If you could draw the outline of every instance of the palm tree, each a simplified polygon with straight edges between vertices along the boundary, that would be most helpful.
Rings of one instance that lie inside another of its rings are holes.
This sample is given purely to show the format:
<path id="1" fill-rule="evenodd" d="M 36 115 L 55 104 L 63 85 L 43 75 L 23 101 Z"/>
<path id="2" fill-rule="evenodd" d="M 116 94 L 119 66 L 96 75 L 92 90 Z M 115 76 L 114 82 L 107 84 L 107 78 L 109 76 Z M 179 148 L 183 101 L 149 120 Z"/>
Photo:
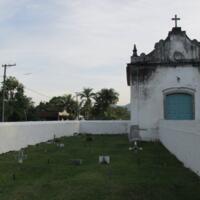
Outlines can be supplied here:
<path id="1" fill-rule="evenodd" d="M 81 109 L 85 119 L 89 119 L 90 117 L 92 106 L 92 99 L 94 99 L 95 95 L 95 93 L 91 92 L 94 90 L 91 88 L 83 88 L 83 91 L 78 94 L 80 97 L 82 101 L 83 105 L 82 109 Z"/>
<path id="2" fill-rule="evenodd" d="M 71 119 L 75 119 L 77 114 L 77 103 L 74 99 L 74 98 L 71 94 L 67 94 L 69 95 L 66 95 L 54 97 L 49 101 L 47 106 L 48 110 L 57 111 L 55 112 L 60 112 L 64 110 L 65 108 L 68 113 L 69 113 L 69 117 L 67 118 Z"/>
<path id="3" fill-rule="evenodd" d="M 112 89 L 102 89 L 96 94 L 95 98 L 94 113 L 97 118 L 104 119 L 107 111 L 110 106 L 115 104 L 117 103 L 119 99 L 119 95 L 115 90 L 111 88 Z"/>

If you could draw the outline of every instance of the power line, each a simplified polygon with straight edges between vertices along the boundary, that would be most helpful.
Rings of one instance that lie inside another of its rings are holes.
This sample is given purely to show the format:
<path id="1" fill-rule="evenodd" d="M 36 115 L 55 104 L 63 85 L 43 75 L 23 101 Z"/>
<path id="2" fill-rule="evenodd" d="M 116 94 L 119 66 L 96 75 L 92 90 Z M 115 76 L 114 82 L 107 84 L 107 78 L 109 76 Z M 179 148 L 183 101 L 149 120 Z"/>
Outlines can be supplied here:
<path id="1" fill-rule="evenodd" d="M 41 96 L 42 96 L 49 98 L 53 98 L 47 95 L 42 93 L 30 88 L 27 88 L 25 85 L 24 87 L 25 89 L 37 94 Z"/>

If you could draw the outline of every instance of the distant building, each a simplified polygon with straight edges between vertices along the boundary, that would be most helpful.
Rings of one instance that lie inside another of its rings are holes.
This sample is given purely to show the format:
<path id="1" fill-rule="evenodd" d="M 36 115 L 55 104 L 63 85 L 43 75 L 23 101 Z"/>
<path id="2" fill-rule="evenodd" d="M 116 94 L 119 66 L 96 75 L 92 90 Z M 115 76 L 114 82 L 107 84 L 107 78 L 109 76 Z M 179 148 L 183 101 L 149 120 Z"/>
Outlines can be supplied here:
<path id="1" fill-rule="evenodd" d="M 128 84 L 131 88 L 131 103 L 130 107 L 131 113 L 131 125 L 138 125 L 141 134 L 149 135 L 157 132 L 157 127 L 159 120 L 163 119 L 168 120 L 192 120 L 196 119 L 200 120 L 200 43 L 196 40 L 191 40 L 181 28 L 177 26 L 177 21 L 181 20 L 175 16 L 175 25 L 169 33 L 165 40 L 161 40 L 155 44 L 154 50 L 147 55 L 143 53 L 139 56 L 138 55 L 136 46 L 134 45 L 133 54 L 131 58 L 131 62 L 127 65 L 127 80 Z"/>

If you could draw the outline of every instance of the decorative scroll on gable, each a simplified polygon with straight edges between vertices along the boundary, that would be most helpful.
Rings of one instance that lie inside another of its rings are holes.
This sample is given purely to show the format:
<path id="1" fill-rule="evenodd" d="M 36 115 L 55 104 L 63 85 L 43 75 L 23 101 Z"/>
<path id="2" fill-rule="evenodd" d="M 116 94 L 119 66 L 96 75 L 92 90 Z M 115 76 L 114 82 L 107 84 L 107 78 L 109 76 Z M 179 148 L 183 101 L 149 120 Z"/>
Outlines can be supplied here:
<path id="1" fill-rule="evenodd" d="M 180 27 L 174 27 L 169 33 L 167 38 L 165 39 L 167 40 L 160 40 L 157 44 L 156 42 L 154 50 L 150 53 L 146 55 L 143 52 L 140 56 L 136 56 L 134 53 L 131 59 L 131 63 L 161 63 L 159 64 L 172 62 L 176 63 L 181 62 L 199 62 L 200 60 L 200 43 L 196 40 L 190 40 L 188 36 L 186 35 L 185 31 L 182 31 Z"/>

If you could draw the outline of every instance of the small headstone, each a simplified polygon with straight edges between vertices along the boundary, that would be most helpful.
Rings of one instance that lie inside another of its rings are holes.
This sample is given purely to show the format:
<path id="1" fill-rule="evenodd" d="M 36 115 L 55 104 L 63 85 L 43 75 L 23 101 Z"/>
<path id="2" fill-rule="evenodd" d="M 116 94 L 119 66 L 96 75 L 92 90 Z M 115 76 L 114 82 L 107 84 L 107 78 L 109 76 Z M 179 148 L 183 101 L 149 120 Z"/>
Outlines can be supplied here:
<path id="1" fill-rule="evenodd" d="M 133 125 L 130 127 L 130 131 L 128 135 L 129 142 L 140 141 L 141 139 L 141 137 L 139 131 L 140 130 L 138 125 Z"/>
<path id="2" fill-rule="evenodd" d="M 23 163 L 23 159 L 22 158 L 18 158 L 18 163 L 22 164 Z"/>
<path id="3" fill-rule="evenodd" d="M 53 137 L 53 142 L 56 143 L 62 142 L 61 141 L 58 137 L 57 139 L 55 133 Z"/>
<path id="4" fill-rule="evenodd" d="M 72 159 L 71 162 L 71 164 L 78 166 L 82 164 L 82 159 Z"/>
<path id="5" fill-rule="evenodd" d="M 52 144 L 54 142 L 50 140 L 45 143 L 47 144 Z"/>
<path id="6" fill-rule="evenodd" d="M 130 151 L 134 151 L 136 154 L 137 152 L 143 150 L 141 149 L 143 148 L 138 146 L 138 141 L 141 141 L 140 130 L 141 130 L 138 125 L 133 125 L 130 127 L 130 131 L 128 135 L 129 142 L 133 143 L 133 145 L 134 146 L 130 147 L 129 148 Z"/>
<path id="7" fill-rule="evenodd" d="M 64 148 L 65 145 L 63 143 L 59 143 L 58 142 L 57 147 Z"/>
<path id="8" fill-rule="evenodd" d="M 58 143 L 62 141 L 58 138 L 54 138 L 54 143 Z"/>
<path id="9" fill-rule="evenodd" d="M 100 156 L 99 157 L 99 163 L 102 164 L 110 164 L 110 156 L 106 155 L 102 155 Z"/>
<path id="10" fill-rule="evenodd" d="M 72 135 L 74 136 L 78 136 L 80 134 L 76 132 Z"/>

